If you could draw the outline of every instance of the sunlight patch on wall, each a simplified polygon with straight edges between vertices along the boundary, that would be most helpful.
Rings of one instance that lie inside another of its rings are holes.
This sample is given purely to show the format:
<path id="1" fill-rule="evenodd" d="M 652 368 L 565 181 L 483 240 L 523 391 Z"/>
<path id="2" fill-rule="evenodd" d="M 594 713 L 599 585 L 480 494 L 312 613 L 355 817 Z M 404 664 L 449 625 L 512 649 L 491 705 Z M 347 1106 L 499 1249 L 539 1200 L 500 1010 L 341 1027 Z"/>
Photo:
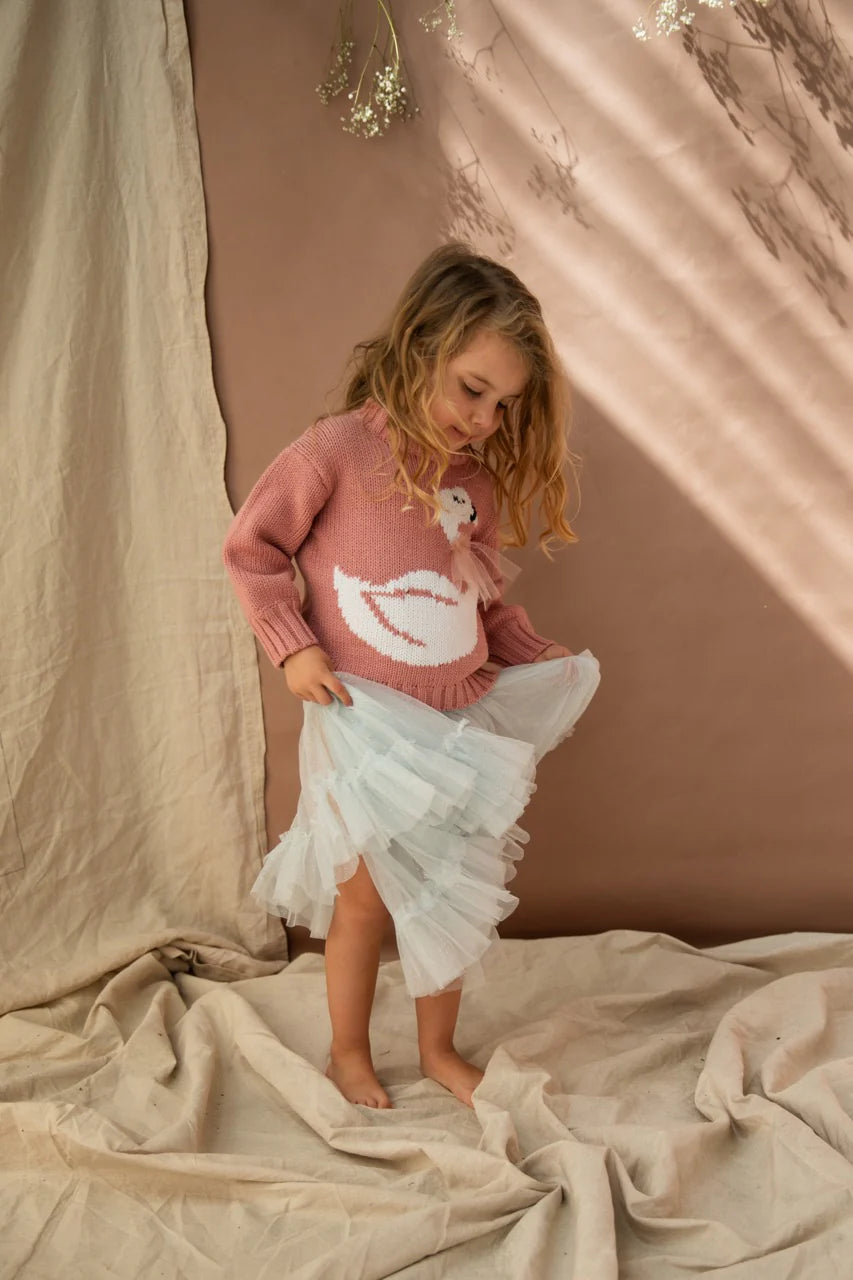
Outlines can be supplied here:
<path id="1" fill-rule="evenodd" d="M 633 39 L 624 15 L 575 4 L 567 15 L 543 1 L 525 7 L 472 4 L 444 86 L 440 138 L 448 169 L 447 233 L 463 236 L 513 267 L 538 293 L 575 387 L 663 471 L 849 666 L 853 667 L 853 535 L 850 336 L 843 313 L 851 311 L 846 282 L 853 274 L 852 241 L 814 225 L 832 205 L 830 188 L 813 179 L 818 165 L 850 173 L 851 155 L 839 145 L 825 155 L 835 135 L 810 99 L 814 169 L 798 154 L 800 230 L 778 257 L 750 223 L 734 193 L 776 180 L 792 165 L 778 132 L 756 130 L 748 141 L 743 120 L 721 110 L 697 66 L 674 39 L 651 49 Z M 759 98 L 767 92 L 766 62 L 752 87 Z M 833 266 L 820 280 L 806 278 L 823 262 Z M 844 205 L 835 201 L 835 220 L 843 227 Z M 821 236 L 827 243 L 821 259 L 812 247 Z"/>

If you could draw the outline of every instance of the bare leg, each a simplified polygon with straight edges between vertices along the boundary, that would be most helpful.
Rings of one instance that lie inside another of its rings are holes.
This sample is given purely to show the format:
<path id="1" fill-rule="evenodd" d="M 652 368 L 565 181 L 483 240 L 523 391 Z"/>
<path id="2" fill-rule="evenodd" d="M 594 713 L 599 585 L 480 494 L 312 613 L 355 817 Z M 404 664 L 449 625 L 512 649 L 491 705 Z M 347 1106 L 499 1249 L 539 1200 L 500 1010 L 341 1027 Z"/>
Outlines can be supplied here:
<path id="1" fill-rule="evenodd" d="M 453 1038 L 461 996 L 461 989 L 442 991 L 435 995 L 415 998 L 421 1070 L 423 1074 L 435 1080 L 468 1106 L 473 1107 L 472 1092 L 483 1078 L 484 1072 L 458 1054 L 453 1045 Z"/>
<path id="2" fill-rule="evenodd" d="M 327 997 L 332 1027 L 330 1058 L 326 1073 L 349 1101 L 377 1108 L 389 1108 L 393 1105 L 376 1077 L 372 1061 L 369 1034 L 369 1023 L 374 997 L 382 940 L 390 916 L 373 884 L 364 861 L 360 857 L 358 870 L 350 880 L 339 885 L 333 917 L 325 947 Z"/>

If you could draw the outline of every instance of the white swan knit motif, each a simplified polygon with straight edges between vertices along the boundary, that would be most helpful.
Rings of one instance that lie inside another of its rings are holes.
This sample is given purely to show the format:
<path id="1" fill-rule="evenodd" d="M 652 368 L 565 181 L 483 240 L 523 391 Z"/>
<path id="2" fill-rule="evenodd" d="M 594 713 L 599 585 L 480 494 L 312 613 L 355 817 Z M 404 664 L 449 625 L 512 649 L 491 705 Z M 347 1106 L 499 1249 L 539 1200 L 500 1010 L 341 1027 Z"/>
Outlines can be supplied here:
<path id="1" fill-rule="evenodd" d="M 333 582 L 339 608 L 349 628 L 361 639 L 381 654 L 414 666 L 431 666 L 456 660 L 471 652 L 477 644 L 477 592 L 454 584 L 449 577 L 430 569 L 415 569 L 380 585 L 351 576 L 334 566 Z M 477 511 L 467 491 L 461 486 L 439 490 L 438 496 L 443 509 L 439 523 L 452 545 L 461 529 L 476 521 Z"/>

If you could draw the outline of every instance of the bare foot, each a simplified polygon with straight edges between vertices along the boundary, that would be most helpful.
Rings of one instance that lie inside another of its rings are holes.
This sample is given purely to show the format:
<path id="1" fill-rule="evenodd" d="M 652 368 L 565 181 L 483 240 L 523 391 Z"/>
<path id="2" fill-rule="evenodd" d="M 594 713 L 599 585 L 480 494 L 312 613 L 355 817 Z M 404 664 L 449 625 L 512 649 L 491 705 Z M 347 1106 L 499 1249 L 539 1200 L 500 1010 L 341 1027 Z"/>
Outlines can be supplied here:
<path id="1" fill-rule="evenodd" d="M 370 1056 L 362 1051 L 354 1051 L 346 1053 L 331 1055 L 324 1074 L 335 1083 L 345 1098 L 355 1104 L 361 1104 L 376 1108 L 391 1108 L 393 1104 L 377 1079 Z"/>
<path id="2" fill-rule="evenodd" d="M 455 1095 L 461 1101 L 473 1109 L 472 1093 L 484 1076 L 484 1072 L 463 1058 L 454 1050 L 422 1056 L 420 1063 L 423 1074 L 433 1079 Z"/>

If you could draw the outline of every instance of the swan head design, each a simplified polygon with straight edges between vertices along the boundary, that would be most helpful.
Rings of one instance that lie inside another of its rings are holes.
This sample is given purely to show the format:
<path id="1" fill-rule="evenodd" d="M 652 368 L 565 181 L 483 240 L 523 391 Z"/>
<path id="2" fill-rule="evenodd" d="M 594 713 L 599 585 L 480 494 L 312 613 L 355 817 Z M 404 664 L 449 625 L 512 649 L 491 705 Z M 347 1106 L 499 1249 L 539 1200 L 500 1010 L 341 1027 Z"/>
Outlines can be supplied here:
<path id="1" fill-rule="evenodd" d="M 453 545 L 461 529 L 468 528 L 477 521 L 477 511 L 467 491 L 461 485 L 455 487 L 440 489 L 438 495 L 443 511 L 439 521 L 449 541 Z"/>

